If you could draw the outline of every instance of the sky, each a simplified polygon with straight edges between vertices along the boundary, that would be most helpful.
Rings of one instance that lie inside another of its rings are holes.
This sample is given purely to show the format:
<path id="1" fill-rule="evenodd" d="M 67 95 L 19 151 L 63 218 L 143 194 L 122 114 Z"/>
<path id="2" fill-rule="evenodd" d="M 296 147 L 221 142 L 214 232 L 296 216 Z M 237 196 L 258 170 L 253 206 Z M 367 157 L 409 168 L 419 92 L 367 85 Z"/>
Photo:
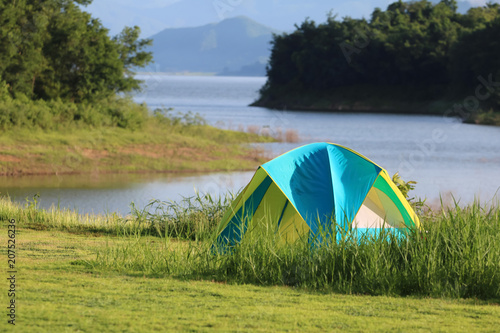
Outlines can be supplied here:
<path id="1" fill-rule="evenodd" d="M 355 18 L 369 17 L 374 8 L 378 7 L 384 10 L 391 3 L 397 1 L 371 0 L 337 1 L 325 0 L 172 0 L 94 0 L 92 4 L 85 9 L 95 17 L 100 19 L 104 26 L 110 30 L 111 35 L 117 35 L 124 26 L 131 26 L 138 25 L 142 32 L 141 37 L 148 37 L 166 28 L 174 28 L 199 26 L 220 21 L 226 18 L 243 15 L 270 27 L 283 31 L 294 31 L 294 24 L 300 24 L 307 17 L 317 22 L 324 22 L 329 11 L 341 17 L 348 16 Z M 463 3 L 475 6 L 485 5 L 486 0 L 468 0 Z"/>

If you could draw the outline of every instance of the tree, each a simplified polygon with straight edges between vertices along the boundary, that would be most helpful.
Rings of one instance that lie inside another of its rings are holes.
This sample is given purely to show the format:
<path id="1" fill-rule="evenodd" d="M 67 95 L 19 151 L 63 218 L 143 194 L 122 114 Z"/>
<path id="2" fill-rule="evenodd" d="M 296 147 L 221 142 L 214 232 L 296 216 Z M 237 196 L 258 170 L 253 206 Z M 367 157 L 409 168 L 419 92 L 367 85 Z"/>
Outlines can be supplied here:
<path id="1" fill-rule="evenodd" d="M 0 2 L 0 18 L 1 22 L 0 35 L 0 67 L 1 79 L 7 83 L 12 94 L 20 93 L 33 97 L 37 78 L 46 67 L 47 62 L 43 55 L 42 48 L 44 43 L 47 39 L 46 29 L 48 22 L 46 12 L 50 10 L 48 4 L 41 2 L 36 2 L 23 0 L 19 0 L 13 3 L 5 1 Z"/>
<path id="2" fill-rule="evenodd" d="M 121 88 L 122 90 L 127 91 L 134 89 L 139 89 L 139 85 L 140 81 L 133 79 L 134 69 L 139 67 L 143 67 L 152 61 L 152 56 L 151 52 L 142 51 L 147 47 L 152 45 L 152 39 L 143 39 L 139 40 L 140 29 L 137 25 L 132 28 L 126 26 L 119 35 L 114 37 L 113 40 L 117 45 L 120 59 L 123 63 L 126 77 Z"/>
<path id="3" fill-rule="evenodd" d="M 456 12 L 458 8 L 457 1 L 455 0 L 442 0 L 441 3 L 442 3 L 449 8 L 454 12 Z"/>
<path id="4" fill-rule="evenodd" d="M 88 5 L 92 0 L 17 0 L 15 1 L 0 1 L 0 80 L 7 84 L 12 95 L 23 94 L 34 99 L 60 99 L 78 102 L 93 100 L 121 92 L 126 92 L 139 88 L 139 82 L 132 77 L 132 69 L 144 66 L 152 60 L 152 54 L 142 50 L 151 44 L 151 40 L 139 40 L 139 27 L 125 28 L 119 36 L 111 38 L 99 20 L 92 18 L 90 14 L 82 11 L 78 5 Z"/>
<path id="5" fill-rule="evenodd" d="M 500 5 L 491 3 L 484 7 L 471 9 L 464 15 L 456 12 L 456 1 L 441 1 L 437 4 L 423 0 L 411 2 L 398 1 L 389 5 L 385 11 L 377 8 L 373 11 L 370 21 L 345 17 L 341 21 L 330 15 L 323 25 L 306 20 L 291 34 L 275 35 L 268 70 L 268 81 L 261 92 L 262 100 L 272 101 L 275 96 L 290 96 L 298 100 L 301 96 L 328 96 L 339 87 L 368 85 L 377 86 L 399 86 L 409 91 L 408 96 L 429 98 L 443 98 L 448 89 L 455 91 L 457 86 L 456 82 L 477 82 L 477 75 L 488 75 L 488 69 L 500 81 L 498 39 L 500 33 L 496 25 L 500 17 Z"/>
<path id="6" fill-rule="evenodd" d="M 454 47 L 451 56 L 451 66 L 455 91 L 463 95 L 475 95 L 481 102 L 481 108 L 487 110 L 491 108 L 500 112 L 500 44 L 497 39 L 500 34 L 500 7 L 497 7 L 498 14 L 496 19 L 487 23 L 484 29 L 478 29 L 465 33 Z M 479 84 L 483 87 L 478 89 Z"/>

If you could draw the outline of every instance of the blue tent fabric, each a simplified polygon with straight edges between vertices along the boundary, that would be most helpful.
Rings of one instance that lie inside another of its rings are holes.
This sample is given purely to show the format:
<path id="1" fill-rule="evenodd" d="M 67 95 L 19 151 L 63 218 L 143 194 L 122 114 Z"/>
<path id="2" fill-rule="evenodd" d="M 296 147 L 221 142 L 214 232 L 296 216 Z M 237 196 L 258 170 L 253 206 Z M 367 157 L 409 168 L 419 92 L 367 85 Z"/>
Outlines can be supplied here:
<path id="1" fill-rule="evenodd" d="M 298 148 L 276 158 L 262 166 L 273 180 L 280 188 L 297 210 L 304 220 L 308 222 L 312 234 L 316 234 L 321 226 L 324 231 L 333 216 L 337 223 L 347 229 L 349 221 L 352 221 L 381 170 L 378 166 L 357 154 L 337 145 L 325 143 L 315 143 Z"/>
<path id="2" fill-rule="evenodd" d="M 381 168 L 357 154 L 338 146 L 328 145 L 328 150 L 330 158 L 330 163 L 331 177 L 333 184 L 335 200 L 335 215 L 336 221 L 347 229 L 349 222 L 353 220 L 355 216 L 380 172 Z"/>
<path id="3" fill-rule="evenodd" d="M 310 149 L 306 149 L 308 146 L 299 148 L 287 154 L 281 156 L 261 166 L 270 176 L 291 202 L 305 220 L 317 221 L 319 219 L 323 225 L 328 218 L 329 220 L 334 209 L 333 204 L 333 191 L 330 179 L 330 171 L 324 167 L 329 165 L 328 158 L 328 154 L 325 150 L 321 149 L 321 145 L 316 144 Z M 319 226 L 317 225 L 309 225 L 314 234 Z M 319 196 L 323 200 L 318 200 Z"/>

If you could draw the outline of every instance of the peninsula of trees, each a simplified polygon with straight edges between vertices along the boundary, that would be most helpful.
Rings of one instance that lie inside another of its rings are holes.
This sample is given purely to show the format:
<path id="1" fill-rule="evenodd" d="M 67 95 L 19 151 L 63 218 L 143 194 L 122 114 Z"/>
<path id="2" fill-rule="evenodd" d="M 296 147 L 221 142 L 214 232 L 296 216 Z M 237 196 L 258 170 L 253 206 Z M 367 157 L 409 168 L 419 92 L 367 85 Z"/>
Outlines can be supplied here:
<path id="1" fill-rule="evenodd" d="M 291 33 L 274 36 L 270 61 L 267 70 L 268 80 L 254 105 L 285 109 L 445 114 L 480 123 L 500 123 L 500 5 L 491 3 L 483 7 L 473 8 L 464 14 L 457 13 L 456 1 L 440 1 L 437 5 L 425 0 L 413 2 L 394 2 L 385 10 L 375 9 L 369 19 L 354 19 L 347 17 L 337 21 L 335 16 L 329 15 L 327 21 L 321 24 L 306 20 Z"/>

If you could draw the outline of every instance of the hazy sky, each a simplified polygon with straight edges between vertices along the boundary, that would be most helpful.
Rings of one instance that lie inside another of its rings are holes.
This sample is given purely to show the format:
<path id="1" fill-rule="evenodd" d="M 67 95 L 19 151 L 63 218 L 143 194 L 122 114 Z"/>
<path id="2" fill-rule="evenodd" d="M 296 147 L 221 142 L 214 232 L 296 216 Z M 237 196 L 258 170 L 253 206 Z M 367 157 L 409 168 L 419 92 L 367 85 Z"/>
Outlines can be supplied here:
<path id="1" fill-rule="evenodd" d="M 147 37 L 166 28 L 179 27 L 192 27 L 219 21 L 225 18 L 242 15 L 248 16 L 258 22 L 279 30 L 290 31 L 294 29 L 294 24 L 303 22 L 306 17 L 319 22 L 324 22 L 329 11 L 339 15 L 339 17 L 350 16 L 355 18 L 368 17 L 376 6 L 385 9 L 387 5 L 396 1 L 371 0 L 343 1 L 319 0 L 182 0 L 95 0 L 92 4 L 85 9 L 101 20 L 105 27 L 110 29 L 112 35 L 116 34 L 125 26 L 137 25 L 141 27 L 143 37 Z M 464 2 L 475 6 L 484 5 L 487 0 L 469 0 Z"/>

